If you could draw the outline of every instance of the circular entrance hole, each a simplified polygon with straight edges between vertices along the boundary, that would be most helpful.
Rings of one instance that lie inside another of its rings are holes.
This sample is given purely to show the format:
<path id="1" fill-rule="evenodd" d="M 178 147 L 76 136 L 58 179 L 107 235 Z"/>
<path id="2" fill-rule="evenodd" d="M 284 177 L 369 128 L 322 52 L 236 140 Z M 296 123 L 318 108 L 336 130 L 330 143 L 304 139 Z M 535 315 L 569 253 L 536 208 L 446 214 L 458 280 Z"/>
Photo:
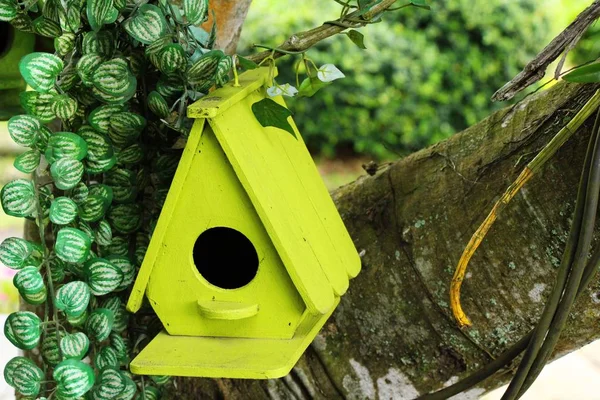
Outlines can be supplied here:
<path id="1" fill-rule="evenodd" d="M 10 24 L 6 22 L 0 22 L 0 57 L 4 56 L 10 49 L 12 44 L 14 32 L 14 28 Z"/>
<path id="2" fill-rule="evenodd" d="M 249 239 L 237 230 L 225 227 L 214 227 L 203 232 L 196 241 L 193 250 L 193 257 L 196 267 L 201 275 L 211 284 L 224 289 L 234 289 L 242 287 L 250 283 L 257 273 L 259 264 L 257 252 Z"/>

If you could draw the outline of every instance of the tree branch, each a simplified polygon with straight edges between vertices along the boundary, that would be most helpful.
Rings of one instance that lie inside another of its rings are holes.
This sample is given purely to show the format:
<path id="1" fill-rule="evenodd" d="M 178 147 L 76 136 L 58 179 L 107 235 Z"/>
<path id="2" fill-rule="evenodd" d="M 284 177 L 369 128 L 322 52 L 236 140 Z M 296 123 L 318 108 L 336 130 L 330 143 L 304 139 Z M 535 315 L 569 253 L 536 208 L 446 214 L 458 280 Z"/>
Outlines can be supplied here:
<path id="1" fill-rule="evenodd" d="M 586 30 L 600 15 L 600 0 L 595 0 L 593 4 L 586 9 L 559 35 L 548 44 L 533 60 L 529 62 L 521 72 L 501 88 L 492 96 L 492 100 L 499 101 L 510 100 L 518 93 L 544 77 L 547 67 L 565 51 L 569 51 L 577 42 Z"/>
<path id="2" fill-rule="evenodd" d="M 326 22 L 320 26 L 304 32 L 297 33 L 292 35 L 277 48 L 288 51 L 303 52 L 307 50 L 319 42 L 337 34 L 349 28 L 358 28 L 369 24 L 378 15 L 384 12 L 392 6 L 398 0 L 384 0 L 373 6 L 369 11 L 363 14 L 364 10 L 359 10 L 349 14 L 334 21 Z M 285 53 L 274 51 L 265 51 L 246 57 L 258 64 L 272 54 L 275 59 L 285 55 Z M 358 18 L 362 22 L 357 22 Z"/>

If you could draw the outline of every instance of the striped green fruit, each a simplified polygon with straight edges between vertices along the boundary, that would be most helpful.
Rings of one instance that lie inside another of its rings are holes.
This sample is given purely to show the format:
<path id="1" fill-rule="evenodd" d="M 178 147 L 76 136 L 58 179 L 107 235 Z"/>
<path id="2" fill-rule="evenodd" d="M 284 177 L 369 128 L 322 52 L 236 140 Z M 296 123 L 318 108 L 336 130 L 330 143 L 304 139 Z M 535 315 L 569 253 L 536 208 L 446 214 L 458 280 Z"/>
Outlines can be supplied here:
<path id="1" fill-rule="evenodd" d="M 21 293 L 25 293 L 30 294 L 37 293 L 45 288 L 43 278 L 37 268 L 32 266 L 27 266 L 18 271 L 15 275 L 13 279 L 13 284 Z"/>
<path id="2" fill-rule="evenodd" d="M 56 393 L 58 398 L 69 399 L 75 399 L 81 397 L 91 389 L 94 384 L 95 378 L 93 369 L 88 365 L 80 361 L 71 359 L 68 359 L 63 361 L 55 367 L 53 374 L 53 378 L 56 383 L 57 387 Z"/>
<path id="3" fill-rule="evenodd" d="M 72 190 L 71 197 L 77 204 L 80 204 L 88 197 L 89 193 L 89 188 L 83 182 L 79 182 Z M 89 155 L 89 149 L 88 151 L 88 157 Z"/>
<path id="4" fill-rule="evenodd" d="M 111 96 L 125 96 L 134 92 L 136 87 L 136 78 L 130 73 L 127 62 L 121 58 L 116 58 L 111 60 L 101 63 L 95 70 L 92 76 L 92 82 L 95 88 L 102 92 Z"/>
<path id="5" fill-rule="evenodd" d="M 109 261 L 102 258 L 95 258 L 87 261 L 84 265 L 84 274 L 87 278 L 91 293 L 97 296 L 102 296 L 114 291 L 114 290 L 118 288 L 123 280 L 123 272 Z"/>
<path id="6" fill-rule="evenodd" d="M 22 382 L 23 377 L 26 373 L 22 371 L 18 374 L 14 374 L 20 367 L 25 366 L 28 368 L 31 373 L 32 381 L 34 381 L 36 377 L 41 381 L 44 377 L 42 370 L 38 368 L 34 362 L 28 358 L 21 356 L 17 356 L 8 361 L 4 368 L 4 379 L 11 387 L 15 388 L 15 377 L 17 377 L 17 381 L 21 380 Z"/>
<path id="7" fill-rule="evenodd" d="M 116 287 L 115 291 L 121 291 L 126 289 L 134 282 L 135 278 L 135 267 L 127 257 L 111 255 L 107 257 L 108 261 L 116 267 L 121 272 L 122 278 L 120 285 Z"/>
<path id="8" fill-rule="evenodd" d="M 60 287 L 56 293 L 55 298 L 55 303 L 57 308 L 69 316 L 76 317 L 84 314 L 89 303 L 91 295 L 89 287 L 85 282 L 79 281 L 72 281 Z"/>
<path id="9" fill-rule="evenodd" d="M 112 241 L 112 229 L 110 225 L 105 219 L 99 222 L 95 235 L 96 241 L 100 246 L 109 246 Z"/>
<path id="10" fill-rule="evenodd" d="M 40 123 L 48 123 L 55 119 L 55 115 L 51 108 L 52 102 L 57 93 L 40 93 L 33 91 L 24 91 L 19 94 L 20 103 L 24 110 L 29 114 L 39 119 Z"/>
<path id="11" fill-rule="evenodd" d="M 148 4 L 143 4 L 133 16 L 124 21 L 123 26 L 125 30 L 131 37 L 144 44 L 148 45 L 157 40 L 164 35 L 167 29 L 167 23 L 164 15 L 158 7 Z"/>
<path id="12" fill-rule="evenodd" d="M 159 68 L 163 73 L 168 74 L 184 69 L 186 65 L 187 59 L 186 53 L 181 45 L 173 43 L 166 46 L 159 54 L 158 65 Z"/>
<path id="13" fill-rule="evenodd" d="M 43 357 L 47 364 L 54 366 L 58 364 L 62 359 L 61 353 L 59 347 L 59 342 L 62 336 L 56 329 L 48 328 L 47 332 L 42 340 L 41 345 L 41 352 Z"/>
<path id="14" fill-rule="evenodd" d="M 17 179 L 5 184 L 0 192 L 0 201 L 4 212 L 8 215 L 16 217 L 26 217 L 35 213 L 37 204 L 34 187 L 32 181 L 24 179 Z"/>
<path id="15" fill-rule="evenodd" d="M 14 142 L 22 146 L 32 147 L 38 139 L 38 133 L 41 127 L 41 122 L 35 116 L 27 115 L 17 115 L 10 118 L 7 125 L 8 132 Z"/>
<path id="16" fill-rule="evenodd" d="M 60 229 L 56 237 L 55 246 L 55 251 L 58 257 L 64 261 L 70 263 L 81 263 L 85 261 L 89 255 L 91 244 L 91 240 L 89 236 L 81 230 L 76 228 L 66 227 Z"/>
<path id="17" fill-rule="evenodd" d="M 161 94 L 156 91 L 149 92 L 147 99 L 148 107 L 154 114 L 161 118 L 166 118 L 170 113 L 168 104 Z"/>
<path id="18" fill-rule="evenodd" d="M 26 173 L 31 173 L 39 166 L 41 155 L 38 150 L 30 150 L 23 153 L 16 157 L 13 164 L 15 168 L 21 172 Z"/>
<path id="19" fill-rule="evenodd" d="M 89 86 L 93 86 L 93 75 L 97 68 L 101 65 L 104 60 L 102 56 L 98 54 L 93 53 L 83 55 L 79 60 L 76 65 L 76 70 L 82 81 L 84 85 Z"/>
<path id="20" fill-rule="evenodd" d="M 114 5 L 113 0 L 86 0 L 86 13 L 88 20 L 89 24 L 93 31 L 99 31 L 101 27 L 105 24 L 110 17 Z"/>
<path id="21" fill-rule="evenodd" d="M 101 371 L 106 368 L 114 367 L 118 368 L 120 364 L 116 350 L 108 346 L 103 346 L 98 352 L 94 360 L 94 363 L 97 369 Z"/>
<path id="22" fill-rule="evenodd" d="M 194 25 L 200 24 L 206 20 L 208 16 L 208 0 L 183 0 L 183 9 L 188 23 Z"/>
<path id="23" fill-rule="evenodd" d="M 96 384 L 92 392 L 91 399 L 94 400 L 113 400 L 122 393 L 126 386 L 126 378 L 121 373 L 118 368 L 108 366 L 103 369 L 99 368 L 101 371 Z M 100 357 L 102 351 L 107 348 L 102 348 L 99 355 Z"/>
<path id="24" fill-rule="evenodd" d="M 124 165 L 134 165 L 139 163 L 143 160 L 144 156 L 144 152 L 140 144 L 135 143 L 121 150 L 117 155 L 117 163 Z"/>
<path id="25" fill-rule="evenodd" d="M 55 185 L 58 189 L 67 190 L 76 186 L 83 176 L 84 170 L 84 166 L 79 160 L 63 158 L 52 164 L 51 169 L 51 174 Z"/>
<path id="26" fill-rule="evenodd" d="M 65 56 L 72 51 L 75 45 L 75 34 L 70 32 L 64 32 L 62 35 L 54 39 L 54 46 L 58 54 L 62 56 Z"/>
<path id="27" fill-rule="evenodd" d="M 5 366 L 5 378 L 7 374 L 6 370 L 12 370 L 8 374 L 10 377 L 10 385 L 19 393 L 24 396 L 31 396 L 35 397 L 39 393 L 42 379 L 44 375 L 41 369 L 35 365 L 32 361 L 24 357 L 15 357 Z"/>
<path id="28" fill-rule="evenodd" d="M 52 104 L 52 110 L 56 116 L 62 120 L 68 120 L 72 118 L 77 112 L 78 104 L 76 100 L 71 97 L 67 95 L 60 95 L 55 98 L 55 100 Z"/>
<path id="29" fill-rule="evenodd" d="M 111 310 L 103 308 L 98 308 L 89 315 L 85 325 L 85 329 L 89 338 L 94 341 L 101 342 L 105 340 L 109 337 L 114 321 L 114 314 Z"/>
<path id="30" fill-rule="evenodd" d="M 19 270 L 25 266 L 25 261 L 29 258 L 32 253 L 33 249 L 27 240 L 17 237 L 10 237 L 5 239 L 0 245 L 0 261 L 9 268 Z"/>
<path id="31" fill-rule="evenodd" d="M 108 219 L 114 229 L 119 232 L 125 234 L 131 233 L 138 229 L 141 224 L 141 207 L 137 204 L 117 204 L 112 207 L 108 215 Z"/>
<path id="32" fill-rule="evenodd" d="M 88 146 L 85 140 L 77 134 L 70 132 L 56 132 L 49 138 L 45 154 L 46 159 L 51 164 L 60 159 L 68 159 L 80 161 L 86 157 L 88 149 Z"/>
<path id="33" fill-rule="evenodd" d="M 39 92 L 45 93 L 51 90 L 54 86 L 56 79 L 64 67 L 62 60 L 58 57 L 50 53 L 34 52 L 23 57 L 19 63 L 19 69 L 24 80 L 35 90 Z"/>
<path id="34" fill-rule="evenodd" d="M 124 111 L 123 106 L 119 105 L 104 105 L 96 108 L 89 114 L 88 120 L 91 126 L 97 131 L 104 134 L 108 134 L 110 126 L 110 120 L 113 115 Z"/>
<path id="35" fill-rule="evenodd" d="M 7 339 L 14 345 L 20 349 L 25 350 L 30 350 L 36 347 L 40 341 L 41 333 L 41 320 L 35 313 L 27 311 L 18 311 L 10 314 L 5 322 L 4 329 L 4 333 Z"/>
<path id="36" fill-rule="evenodd" d="M 96 54 L 106 58 L 111 58 L 115 50 L 115 42 L 111 31 L 106 30 L 98 32 L 88 32 L 84 34 L 82 45 L 82 54 Z"/>
<path id="37" fill-rule="evenodd" d="M 90 342 L 87 336 L 82 332 L 75 332 L 77 333 L 68 334 L 63 337 L 60 342 L 60 348 L 62 353 L 65 358 L 81 360 L 87 354 L 89 347 Z"/>
<path id="38" fill-rule="evenodd" d="M 72 222 L 77 217 L 78 211 L 78 207 L 76 203 L 71 199 L 67 197 L 62 196 L 54 199 L 51 204 L 49 217 L 51 221 L 55 224 L 60 225 L 66 225 Z"/>
<path id="39" fill-rule="evenodd" d="M 9 22 L 13 20 L 17 16 L 18 12 L 18 7 L 14 1 L 8 0 L 0 0 L 0 21 L 5 22 Z"/>
<path id="40" fill-rule="evenodd" d="M 220 61 L 226 55 L 220 50 L 211 50 L 200 57 L 188 70 L 186 76 L 189 84 L 193 86 L 205 86 L 207 81 L 208 82 L 214 81 L 214 76 L 217 70 L 217 67 Z"/>
<path id="41" fill-rule="evenodd" d="M 38 35 L 50 38 L 56 38 L 62 35 L 62 30 L 60 26 L 57 22 L 43 16 L 41 16 L 32 21 L 32 25 L 34 32 Z"/>

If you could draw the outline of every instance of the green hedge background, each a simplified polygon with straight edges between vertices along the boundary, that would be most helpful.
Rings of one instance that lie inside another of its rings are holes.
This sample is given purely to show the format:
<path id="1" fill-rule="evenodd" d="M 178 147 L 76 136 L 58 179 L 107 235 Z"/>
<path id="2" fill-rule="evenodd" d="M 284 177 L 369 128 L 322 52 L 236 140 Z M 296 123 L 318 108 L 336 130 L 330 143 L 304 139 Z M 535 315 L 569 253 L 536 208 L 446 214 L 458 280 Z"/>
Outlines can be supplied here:
<path id="1" fill-rule="evenodd" d="M 317 154 L 332 156 L 346 149 L 377 158 L 396 158 L 436 142 L 475 123 L 504 104 L 494 104 L 489 100 L 494 91 L 511 78 L 589 2 L 585 1 L 540 0 L 431 0 L 432 12 L 412 7 L 387 15 L 383 22 L 364 28 L 366 50 L 360 50 L 345 36 L 333 37 L 307 53 L 318 64 L 333 63 L 348 75 L 309 99 L 289 99 L 288 104 L 296 116 L 295 120 L 311 150 Z M 309 29 L 328 19 L 339 17 L 340 6 L 331 0 L 309 0 L 293 3 L 277 0 L 254 1 L 243 31 L 239 53 L 250 52 L 253 43 L 277 46 L 291 33 Z M 277 63 L 280 71 L 279 83 L 295 83 L 294 64 L 300 57 L 288 57 Z M 557 7 L 562 8 L 563 19 L 550 18 L 557 15 Z"/>

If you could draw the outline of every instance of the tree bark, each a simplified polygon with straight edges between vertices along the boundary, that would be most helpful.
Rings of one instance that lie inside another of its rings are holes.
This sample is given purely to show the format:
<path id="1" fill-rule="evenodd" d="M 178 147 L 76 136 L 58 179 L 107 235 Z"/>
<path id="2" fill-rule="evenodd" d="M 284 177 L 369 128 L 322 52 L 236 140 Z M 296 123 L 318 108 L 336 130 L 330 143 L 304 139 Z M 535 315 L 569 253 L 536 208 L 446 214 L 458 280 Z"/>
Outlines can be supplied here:
<path id="1" fill-rule="evenodd" d="M 221 49 L 227 54 L 231 54 L 235 53 L 237 45 L 241 32 L 242 26 L 247 14 L 252 0 L 211 0 L 209 3 L 210 9 L 208 21 L 203 24 L 203 28 L 210 32 L 214 21 L 216 20 L 217 28 L 217 33 L 216 48 Z"/>
<path id="2" fill-rule="evenodd" d="M 289 376 L 277 381 L 179 379 L 166 397 L 181 399 L 214 398 L 237 399 L 410 399 L 454 382 L 499 354 L 533 327 L 552 285 L 568 230 L 581 166 L 593 121 L 587 121 L 541 173 L 523 188 L 494 226 L 473 259 L 463 287 L 462 302 L 475 326 L 460 331 L 451 315 L 448 303 L 448 290 L 454 267 L 467 241 L 499 196 L 525 165 L 578 110 L 596 90 L 591 86 L 559 84 L 528 99 L 513 109 L 503 110 L 448 140 L 393 163 L 373 176 L 365 176 L 333 193 L 335 201 L 358 250 L 363 253 L 363 271 L 351 284 L 339 307 Z M 558 346 L 555 357 L 568 353 L 599 337 L 600 285 L 596 282 L 579 300 Z M 506 382 L 511 373 L 505 370 L 462 398 L 473 398 Z"/>

